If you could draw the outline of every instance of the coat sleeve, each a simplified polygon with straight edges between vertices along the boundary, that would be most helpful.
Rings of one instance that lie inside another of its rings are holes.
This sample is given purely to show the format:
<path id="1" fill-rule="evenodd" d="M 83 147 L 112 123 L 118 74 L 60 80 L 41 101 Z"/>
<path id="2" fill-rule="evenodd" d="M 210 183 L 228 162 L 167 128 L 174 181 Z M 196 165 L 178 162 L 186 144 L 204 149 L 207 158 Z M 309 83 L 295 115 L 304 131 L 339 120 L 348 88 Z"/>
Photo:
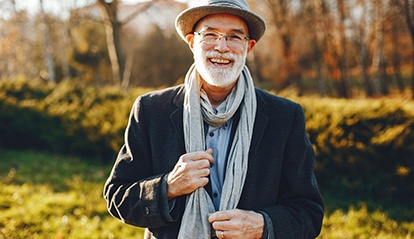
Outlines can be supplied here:
<path id="1" fill-rule="evenodd" d="M 277 205 L 264 209 L 272 219 L 274 230 L 275 238 L 284 239 L 305 239 L 317 237 L 321 229 L 324 211 L 323 206 L 323 202 L 314 173 L 314 166 L 315 158 L 313 149 L 311 143 L 306 135 L 304 114 L 302 108 L 299 104 L 295 104 L 296 106 L 294 117 L 294 121 L 287 140 L 283 157 L 280 187 Z"/>
<path id="2" fill-rule="evenodd" d="M 166 185 L 166 173 L 161 173 L 154 176 L 153 171 L 153 164 L 150 146 L 150 139 L 146 125 L 145 118 L 145 107 L 140 96 L 135 102 L 130 114 L 128 125 L 125 134 L 125 142 L 118 155 L 109 177 L 106 182 L 104 188 L 104 197 L 107 202 L 108 211 L 115 217 L 128 224 L 143 227 L 155 228 L 167 226 L 178 220 L 179 203 L 171 212 L 166 195 L 167 186 Z"/>

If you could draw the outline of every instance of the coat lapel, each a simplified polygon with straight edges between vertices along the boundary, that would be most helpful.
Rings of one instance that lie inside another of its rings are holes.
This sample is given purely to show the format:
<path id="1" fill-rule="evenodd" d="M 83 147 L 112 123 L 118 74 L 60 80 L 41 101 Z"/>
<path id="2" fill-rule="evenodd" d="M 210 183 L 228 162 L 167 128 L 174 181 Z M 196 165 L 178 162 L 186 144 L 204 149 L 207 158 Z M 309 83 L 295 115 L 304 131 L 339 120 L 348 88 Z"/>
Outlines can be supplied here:
<path id="1" fill-rule="evenodd" d="M 256 90 L 257 105 L 257 109 L 253 132 L 250 149 L 249 152 L 249 160 L 252 159 L 262 138 L 263 134 L 268 122 L 268 118 L 262 111 L 266 104 L 260 93 Z"/>
<path id="2" fill-rule="evenodd" d="M 183 119 L 183 111 L 184 93 L 185 91 L 183 86 L 178 93 L 176 95 L 173 101 L 176 107 L 176 108 L 170 116 L 170 118 L 172 125 L 173 125 L 176 132 L 177 138 L 183 148 L 185 148 L 184 141 Z"/>
<path id="3" fill-rule="evenodd" d="M 256 90 L 257 106 L 257 110 L 252 139 L 249 154 L 249 158 L 252 158 L 255 154 L 258 145 L 262 138 L 263 134 L 268 122 L 268 118 L 262 111 L 266 104 L 260 93 L 260 91 Z M 184 142 L 183 121 L 183 106 L 185 89 L 183 86 L 179 91 L 175 97 L 173 101 L 176 107 L 176 108 L 170 116 L 170 119 L 174 128 L 176 132 L 177 138 L 181 145 L 185 148 Z"/>

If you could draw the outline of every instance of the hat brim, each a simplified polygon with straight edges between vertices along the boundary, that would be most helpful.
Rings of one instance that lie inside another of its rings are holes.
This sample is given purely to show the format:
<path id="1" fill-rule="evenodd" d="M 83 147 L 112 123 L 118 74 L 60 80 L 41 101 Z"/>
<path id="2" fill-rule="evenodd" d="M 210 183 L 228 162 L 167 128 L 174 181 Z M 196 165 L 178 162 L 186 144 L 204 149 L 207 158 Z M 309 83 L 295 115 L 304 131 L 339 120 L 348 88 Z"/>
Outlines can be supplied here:
<path id="1" fill-rule="evenodd" d="M 249 31 L 249 38 L 254 40 L 259 41 L 263 35 L 266 29 L 266 25 L 264 20 L 259 16 L 249 11 L 244 10 L 230 7 L 220 6 L 199 6 L 201 7 L 196 7 L 185 10 L 178 15 L 175 21 L 175 26 L 177 31 L 183 40 L 185 40 L 186 35 L 193 32 L 195 24 L 201 19 L 209 15 L 214 14 L 225 13 L 235 15 L 242 18 L 246 23 L 248 27 Z"/>

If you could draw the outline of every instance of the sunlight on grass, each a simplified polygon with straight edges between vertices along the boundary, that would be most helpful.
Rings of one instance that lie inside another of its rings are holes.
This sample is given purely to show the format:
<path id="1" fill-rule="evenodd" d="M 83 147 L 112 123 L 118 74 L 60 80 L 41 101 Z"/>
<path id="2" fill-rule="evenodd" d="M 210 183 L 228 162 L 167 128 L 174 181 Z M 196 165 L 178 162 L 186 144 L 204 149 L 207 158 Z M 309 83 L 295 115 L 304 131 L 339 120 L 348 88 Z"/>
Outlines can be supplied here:
<path id="1" fill-rule="evenodd" d="M 19 238 L 42 239 L 46 238 L 57 239 L 64 239 L 68 238 L 79 239 L 142 238 L 143 229 L 124 224 L 110 216 L 106 209 L 106 204 L 102 196 L 103 185 L 112 165 L 103 165 L 90 160 L 44 153 L 11 151 L 7 150 L 0 150 L 0 239 Z M 347 211 L 335 208 L 329 200 L 325 202 L 332 210 L 325 216 L 322 232 L 318 239 L 406 239 L 414 238 L 414 221 L 396 221 L 392 219 L 385 213 L 379 210 L 370 211 L 365 204 L 361 204 L 356 207 L 350 206 Z"/>
<path id="2" fill-rule="evenodd" d="M 114 238 L 136 238 L 142 236 L 142 229 L 123 224 L 109 215 L 106 209 L 106 203 L 102 196 L 103 184 L 110 167 L 84 162 L 76 158 L 45 154 L 10 151 L 0 151 L 2 158 L 0 165 L 0 238 L 58 238 L 95 239 Z"/>
<path id="3" fill-rule="evenodd" d="M 409 239 L 414 238 L 414 222 L 403 222 L 399 223 L 396 221 L 391 219 L 384 213 L 378 210 L 370 212 L 364 203 L 357 208 L 351 206 L 347 213 L 339 209 L 330 214 L 325 216 L 321 235 L 317 238 L 322 239 L 343 238 L 374 239 Z"/>
<path id="4" fill-rule="evenodd" d="M 0 221 L 0 235 L 4 238 L 95 238 L 134 238 L 141 233 L 141 230 L 122 224 L 108 215 L 106 211 L 106 207 L 101 195 L 101 185 L 95 184 L 88 184 L 89 190 L 83 190 L 71 189 L 67 192 L 61 192 L 57 193 L 46 186 L 29 184 L 17 185 L 6 185 L 2 184 L 0 191 L 1 198 L 0 201 L 1 208 Z"/>

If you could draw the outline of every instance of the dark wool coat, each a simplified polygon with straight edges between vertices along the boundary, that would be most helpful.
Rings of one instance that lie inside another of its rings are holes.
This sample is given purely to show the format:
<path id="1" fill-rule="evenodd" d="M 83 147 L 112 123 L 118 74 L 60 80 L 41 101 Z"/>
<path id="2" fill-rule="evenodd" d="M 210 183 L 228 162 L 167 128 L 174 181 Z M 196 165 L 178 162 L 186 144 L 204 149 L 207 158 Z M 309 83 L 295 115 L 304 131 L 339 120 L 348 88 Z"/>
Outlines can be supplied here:
<path id="1" fill-rule="evenodd" d="M 257 111 L 252 140 L 249 153 L 248 170 L 238 208 L 266 212 L 272 220 L 276 239 L 286 239 L 315 238 L 320 232 L 323 216 L 323 203 L 313 171 L 315 158 L 311 143 L 306 135 L 304 114 L 301 105 L 256 89 Z M 179 228 L 185 205 L 185 196 L 177 198 L 174 208 L 171 212 L 166 195 L 166 174 L 172 170 L 180 156 L 185 153 L 183 126 L 183 113 L 184 85 L 154 92 L 138 97 L 133 106 L 125 135 L 125 144 L 121 149 L 104 189 L 104 196 L 108 203 L 108 210 L 115 217 L 129 224 L 150 229 L 156 238 L 177 238 Z"/>

